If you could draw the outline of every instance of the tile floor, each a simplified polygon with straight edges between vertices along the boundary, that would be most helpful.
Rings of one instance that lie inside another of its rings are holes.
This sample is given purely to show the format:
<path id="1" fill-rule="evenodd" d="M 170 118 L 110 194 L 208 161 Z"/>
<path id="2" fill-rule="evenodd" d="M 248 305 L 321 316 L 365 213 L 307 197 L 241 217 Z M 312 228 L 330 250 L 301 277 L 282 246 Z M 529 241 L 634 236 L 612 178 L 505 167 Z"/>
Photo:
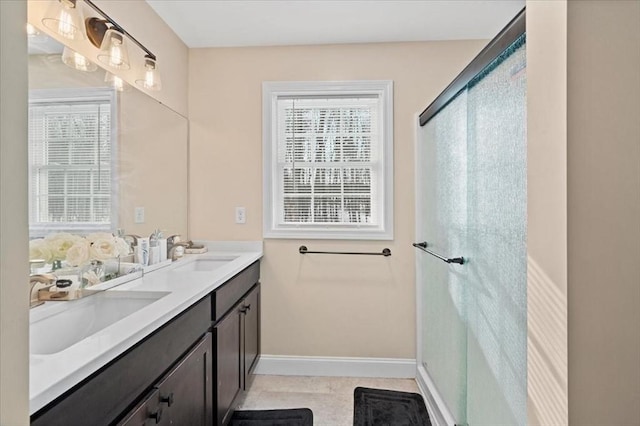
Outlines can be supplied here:
<path id="1" fill-rule="evenodd" d="M 278 376 L 256 375 L 252 385 L 238 408 L 240 410 L 278 409 L 285 408 L 308 408 L 313 411 L 314 421 L 314 426 L 353 426 L 353 397 L 354 389 L 359 386 L 419 393 L 415 380 L 410 379 L 332 377 Z"/>

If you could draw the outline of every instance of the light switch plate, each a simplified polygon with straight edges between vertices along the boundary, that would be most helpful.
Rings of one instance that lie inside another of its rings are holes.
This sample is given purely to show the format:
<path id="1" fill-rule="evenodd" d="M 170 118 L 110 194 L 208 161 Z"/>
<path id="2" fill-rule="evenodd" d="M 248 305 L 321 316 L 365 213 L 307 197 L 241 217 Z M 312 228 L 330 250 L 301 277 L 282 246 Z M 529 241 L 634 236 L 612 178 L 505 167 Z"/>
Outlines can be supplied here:
<path id="1" fill-rule="evenodd" d="M 137 224 L 141 224 L 145 222 L 145 211 L 144 207 L 135 207 L 134 212 L 134 222 Z"/>
<path id="2" fill-rule="evenodd" d="M 238 224 L 245 224 L 246 222 L 246 211 L 245 207 L 236 207 L 235 210 L 235 222 Z"/>

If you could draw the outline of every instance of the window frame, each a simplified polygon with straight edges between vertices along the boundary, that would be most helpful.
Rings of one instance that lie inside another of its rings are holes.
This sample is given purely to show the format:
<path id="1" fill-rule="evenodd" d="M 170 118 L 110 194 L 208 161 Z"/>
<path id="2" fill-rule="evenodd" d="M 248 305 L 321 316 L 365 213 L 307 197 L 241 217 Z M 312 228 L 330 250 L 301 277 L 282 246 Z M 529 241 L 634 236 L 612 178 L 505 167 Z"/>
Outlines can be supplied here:
<path id="1" fill-rule="evenodd" d="M 49 234 L 57 232 L 67 232 L 75 234 L 87 234 L 97 232 L 114 232 L 118 227 L 119 188 L 118 183 L 119 172 L 118 161 L 118 95 L 114 89 L 105 87 L 88 87 L 86 88 L 67 88 L 35 89 L 29 90 L 29 108 L 35 104 L 74 102 L 95 102 L 108 101 L 110 105 L 110 139 L 111 145 L 110 160 L 111 170 L 110 207 L 111 211 L 109 223 L 81 222 L 43 222 L 35 221 L 36 217 L 34 204 L 36 195 L 32 193 L 33 184 L 32 182 L 33 176 L 31 160 L 31 154 L 29 154 L 28 174 L 29 188 L 29 238 L 42 238 Z M 29 127 L 31 127 L 31 118 L 29 117 Z M 28 142 L 31 146 L 31 135 Z"/>
<path id="2" fill-rule="evenodd" d="M 393 80 L 364 80 L 362 81 L 309 81 L 279 82 L 273 81 L 263 82 L 262 104 L 263 124 L 263 237 L 285 239 L 334 239 L 357 240 L 393 240 L 393 232 Z M 276 194 L 278 188 L 278 165 L 277 154 L 278 142 L 277 127 L 274 122 L 277 118 L 277 103 L 280 98 L 305 97 L 311 98 L 316 96 L 359 97 L 369 97 L 374 96 L 380 99 L 380 108 L 379 115 L 381 154 L 380 177 L 383 181 L 380 187 L 383 195 L 379 199 L 381 217 L 377 225 L 353 224 L 336 224 L 324 223 L 283 225 L 278 223 L 277 201 L 282 194 Z"/>

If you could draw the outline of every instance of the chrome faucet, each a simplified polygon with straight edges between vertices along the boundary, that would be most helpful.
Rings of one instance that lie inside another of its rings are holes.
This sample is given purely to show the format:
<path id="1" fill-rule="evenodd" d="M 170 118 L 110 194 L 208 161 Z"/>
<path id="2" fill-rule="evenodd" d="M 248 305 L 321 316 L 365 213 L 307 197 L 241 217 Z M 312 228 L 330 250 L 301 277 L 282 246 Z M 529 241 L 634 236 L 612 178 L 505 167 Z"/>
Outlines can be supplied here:
<path id="1" fill-rule="evenodd" d="M 57 279 L 56 275 L 50 274 L 36 274 L 30 276 L 30 294 L 29 298 L 30 302 L 30 308 L 43 304 L 44 302 L 39 300 L 38 295 L 38 291 L 42 289 L 47 289 L 52 287 L 55 283 Z"/>
<path id="2" fill-rule="evenodd" d="M 134 252 L 134 248 L 138 243 L 138 239 L 141 238 L 139 235 L 133 234 L 126 234 L 121 236 L 121 237 L 129 246 L 129 254 L 133 253 Z"/>
<path id="3" fill-rule="evenodd" d="M 189 247 L 192 244 L 189 242 L 184 242 L 178 241 L 173 243 L 172 243 L 169 249 L 168 250 L 168 258 L 174 261 L 180 258 L 184 255 L 184 249 Z"/>

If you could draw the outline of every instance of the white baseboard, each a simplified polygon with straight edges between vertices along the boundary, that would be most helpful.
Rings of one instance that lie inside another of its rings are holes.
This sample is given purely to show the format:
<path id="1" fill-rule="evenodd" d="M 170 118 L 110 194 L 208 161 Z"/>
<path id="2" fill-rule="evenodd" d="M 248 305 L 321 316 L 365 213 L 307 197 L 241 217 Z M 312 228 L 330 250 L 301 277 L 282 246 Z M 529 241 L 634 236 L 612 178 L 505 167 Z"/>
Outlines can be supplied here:
<path id="1" fill-rule="evenodd" d="M 317 357 L 270 355 L 261 355 L 255 370 L 255 374 L 272 375 L 317 376 L 360 377 L 401 378 L 415 378 L 416 370 L 416 359 L 363 358 L 343 357 Z"/>

